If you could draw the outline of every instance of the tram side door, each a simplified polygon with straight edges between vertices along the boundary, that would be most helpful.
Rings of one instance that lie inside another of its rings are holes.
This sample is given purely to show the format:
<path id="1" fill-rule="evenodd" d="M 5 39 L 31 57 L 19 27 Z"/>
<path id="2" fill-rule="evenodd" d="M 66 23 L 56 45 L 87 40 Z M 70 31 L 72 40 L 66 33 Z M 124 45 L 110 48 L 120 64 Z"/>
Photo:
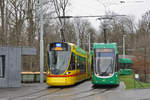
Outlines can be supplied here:
<path id="1" fill-rule="evenodd" d="M 80 64 L 79 55 L 76 55 L 76 75 L 77 73 L 76 80 L 79 81 L 80 81 L 80 73 L 81 75 Z"/>
<path id="2" fill-rule="evenodd" d="M 71 55 L 70 62 L 68 70 L 69 71 L 73 74 L 76 74 L 76 62 L 77 64 L 76 60 L 76 56 L 73 52 Z M 71 80 L 74 81 L 76 81 L 76 77 L 72 76 L 71 77 L 67 77 L 66 80 L 67 82 Z M 70 73 L 69 72 L 69 74 L 70 74 Z"/>
<path id="3" fill-rule="evenodd" d="M 88 73 L 87 77 L 92 76 L 90 75 L 91 67 L 90 69 L 91 65 L 91 60 L 90 62 L 91 59 L 89 55 L 87 58 L 87 73 Z"/>
<path id="4" fill-rule="evenodd" d="M 75 55 L 75 72 L 77 76 L 78 72 L 78 66 L 77 68 L 78 64 L 77 59 L 77 55 Z M 78 81 L 78 76 L 77 77 L 76 75 L 75 80 Z"/>

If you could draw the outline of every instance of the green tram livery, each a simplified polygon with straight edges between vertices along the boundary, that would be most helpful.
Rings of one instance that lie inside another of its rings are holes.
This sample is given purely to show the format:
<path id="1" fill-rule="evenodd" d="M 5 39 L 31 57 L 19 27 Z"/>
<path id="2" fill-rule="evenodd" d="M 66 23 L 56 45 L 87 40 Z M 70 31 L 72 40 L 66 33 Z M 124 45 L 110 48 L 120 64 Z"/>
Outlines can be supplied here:
<path id="1" fill-rule="evenodd" d="M 119 85 L 120 81 L 119 77 L 119 73 L 118 70 L 119 72 L 118 59 L 118 48 L 116 43 L 94 43 L 93 46 L 93 67 L 92 80 L 92 84 L 97 85 Z"/>
<path id="2" fill-rule="evenodd" d="M 131 75 L 133 73 L 132 66 L 133 63 L 131 59 L 127 58 L 119 58 L 120 74 L 121 75 Z"/>

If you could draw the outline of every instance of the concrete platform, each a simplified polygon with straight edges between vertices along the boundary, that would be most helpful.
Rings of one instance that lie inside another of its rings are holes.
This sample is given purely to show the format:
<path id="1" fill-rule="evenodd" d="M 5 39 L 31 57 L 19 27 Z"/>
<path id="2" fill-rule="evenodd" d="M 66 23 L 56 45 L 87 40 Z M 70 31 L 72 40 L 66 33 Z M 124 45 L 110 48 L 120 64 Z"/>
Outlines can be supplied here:
<path id="1" fill-rule="evenodd" d="M 0 88 L 0 100 L 15 100 L 15 98 L 27 96 L 31 94 L 39 92 L 44 90 L 48 88 L 47 87 L 46 83 L 41 83 L 43 84 L 39 83 L 31 83 L 33 84 L 29 83 L 30 84 L 26 83 L 28 84 L 22 84 L 20 88 Z"/>

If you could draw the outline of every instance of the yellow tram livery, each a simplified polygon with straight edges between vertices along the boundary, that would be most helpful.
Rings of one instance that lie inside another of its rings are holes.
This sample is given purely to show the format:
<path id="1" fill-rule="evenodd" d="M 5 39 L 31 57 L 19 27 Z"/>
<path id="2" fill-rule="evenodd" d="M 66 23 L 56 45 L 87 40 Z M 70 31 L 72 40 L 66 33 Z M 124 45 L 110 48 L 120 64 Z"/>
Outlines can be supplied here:
<path id="1" fill-rule="evenodd" d="M 48 49 L 48 65 L 47 76 L 46 83 L 50 86 L 64 86 L 73 85 L 78 82 L 91 78 L 91 62 L 89 58 L 88 60 L 88 53 L 79 47 L 71 43 L 57 42 L 58 43 L 53 43 L 49 44 Z"/>

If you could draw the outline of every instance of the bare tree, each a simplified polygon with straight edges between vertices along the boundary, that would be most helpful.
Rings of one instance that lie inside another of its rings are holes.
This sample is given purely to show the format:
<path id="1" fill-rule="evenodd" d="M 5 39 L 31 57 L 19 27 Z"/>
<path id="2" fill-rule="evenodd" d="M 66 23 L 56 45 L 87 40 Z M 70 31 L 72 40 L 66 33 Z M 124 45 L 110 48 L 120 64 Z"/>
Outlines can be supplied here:
<path id="1" fill-rule="evenodd" d="M 4 29 L 5 25 L 4 23 L 5 21 L 4 17 L 5 7 L 5 1 L 4 0 L 0 0 L 0 4 L 1 16 L 1 31 L 0 32 L 1 36 L 0 40 L 3 45 L 5 41 L 4 38 L 5 40 L 5 27 Z"/>
<path id="2" fill-rule="evenodd" d="M 69 0 L 52 0 L 53 2 L 56 14 L 58 17 L 61 16 L 66 16 L 66 11 L 69 4 Z M 60 34 L 60 38 L 62 38 L 62 41 L 65 41 L 65 35 L 64 34 L 66 29 L 65 28 L 66 20 L 64 17 L 63 19 L 59 18 L 60 26 L 61 27 L 60 30 L 61 31 Z"/>
<path id="3" fill-rule="evenodd" d="M 74 22 L 75 31 L 78 36 L 79 34 L 80 46 L 81 48 L 85 49 L 86 47 L 84 46 L 89 44 L 87 44 L 88 42 L 89 29 L 91 28 L 90 23 L 88 20 L 75 19 Z M 77 37 L 77 39 L 78 39 L 78 38 Z"/>
<path id="4" fill-rule="evenodd" d="M 150 11 L 149 11 L 145 13 L 142 18 L 139 22 L 138 29 L 136 33 L 137 42 L 138 44 L 137 43 L 138 47 L 144 47 L 148 48 L 149 47 L 150 33 Z"/>
<path id="5" fill-rule="evenodd" d="M 105 24 L 104 23 L 104 22 L 108 24 L 105 26 L 106 30 L 107 41 L 110 42 L 115 42 L 119 45 L 117 46 L 122 47 L 123 41 L 123 35 L 126 35 L 126 48 L 131 48 L 135 47 L 136 39 L 135 40 L 135 35 L 136 29 L 134 21 L 132 16 L 115 16 L 117 17 L 112 17 L 112 19 L 103 19 L 106 21 L 101 21 L 100 30 L 100 36 L 98 37 L 98 41 L 100 42 L 104 42 L 104 33 L 103 29 Z M 122 48 L 120 48 L 119 49 L 119 51 L 122 52 Z M 118 15 L 116 14 L 112 12 L 112 15 Z M 109 16 L 111 16 L 110 14 Z"/>
<path id="6" fill-rule="evenodd" d="M 9 3 L 9 7 L 8 9 L 10 16 L 11 20 L 10 18 L 11 26 L 10 25 L 11 29 L 11 34 L 15 35 L 12 37 L 10 36 L 11 43 L 14 45 L 21 45 L 21 37 L 20 39 L 22 31 L 24 23 L 25 15 L 25 9 L 24 11 L 25 7 L 25 1 L 27 0 L 11 0 L 7 3 Z"/>
<path id="7" fill-rule="evenodd" d="M 66 20 L 66 24 L 65 27 L 67 30 L 65 32 L 65 38 L 66 42 L 76 43 L 76 36 L 75 29 L 73 21 L 72 22 L 68 20 L 67 22 Z"/>

